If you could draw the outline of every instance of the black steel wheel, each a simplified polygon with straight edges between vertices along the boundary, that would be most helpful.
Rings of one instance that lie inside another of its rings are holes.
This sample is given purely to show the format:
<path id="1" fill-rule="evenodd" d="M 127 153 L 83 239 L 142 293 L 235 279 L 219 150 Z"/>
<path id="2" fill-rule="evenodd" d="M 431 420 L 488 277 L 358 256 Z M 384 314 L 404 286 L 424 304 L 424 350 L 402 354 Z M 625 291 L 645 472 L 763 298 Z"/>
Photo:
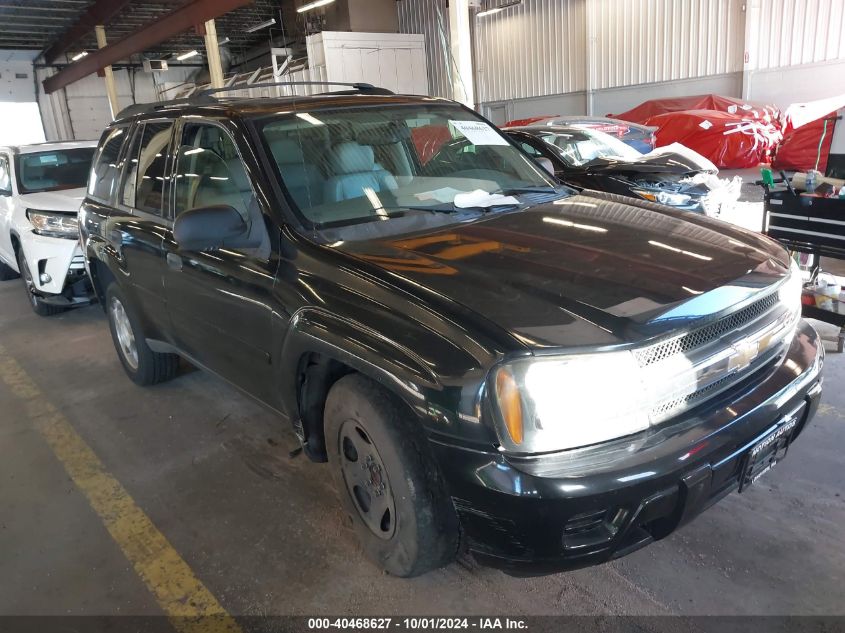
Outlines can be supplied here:
<path id="1" fill-rule="evenodd" d="M 338 437 L 340 458 L 340 466 L 347 492 L 354 504 L 361 519 L 374 535 L 382 539 L 390 539 L 395 532 L 396 520 L 395 502 L 385 466 L 374 443 L 361 423 L 351 418 L 342 423 Z"/>
<path id="2" fill-rule="evenodd" d="M 388 573 L 402 577 L 415 576 L 447 564 L 454 559 L 458 548 L 458 521 L 444 482 L 430 453 L 427 440 L 411 410 L 384 388 L 360 374 L 350 374 L 338 380 L 329 391 L 324 412 L 324 422 L 327 451 L 340 501 L 367 556 Z"/>

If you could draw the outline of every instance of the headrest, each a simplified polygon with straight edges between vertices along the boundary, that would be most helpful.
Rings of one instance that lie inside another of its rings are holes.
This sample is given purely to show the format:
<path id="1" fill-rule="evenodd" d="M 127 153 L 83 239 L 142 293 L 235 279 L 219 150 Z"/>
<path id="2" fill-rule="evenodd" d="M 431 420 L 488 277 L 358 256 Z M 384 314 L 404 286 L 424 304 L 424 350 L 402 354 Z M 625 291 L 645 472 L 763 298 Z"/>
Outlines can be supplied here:
<path id="1" fill-rule="evenodd" d="M 369 172 L 374 170 L 374 153 L 371 146 L 361 145 L 352 141 L 340 143 L 334 146 L 330 159 L 330 164 L 333 170 L 336 175 L 347 174 L 353 174 L 363 172 Z"/>
<path id="2" fill-rule="evenodd" d="M 270 148 L 273 155 L 278 164 L 283 164 L 287 165 L 294 164 L 302 164 L 304 160 L 303 152 L 299 144 L 294 140 L 286 138 L 270 141 Z"/>

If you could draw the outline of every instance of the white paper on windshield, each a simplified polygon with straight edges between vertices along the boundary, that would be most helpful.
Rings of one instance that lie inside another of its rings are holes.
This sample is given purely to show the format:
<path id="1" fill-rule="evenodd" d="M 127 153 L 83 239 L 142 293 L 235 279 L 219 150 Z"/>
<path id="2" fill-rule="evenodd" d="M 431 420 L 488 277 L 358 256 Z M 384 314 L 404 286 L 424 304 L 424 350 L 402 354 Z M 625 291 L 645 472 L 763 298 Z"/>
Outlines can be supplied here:
<path id="1" fill-rule="evenodd" d="M 469 140 L 472 144 L 481 146 L 498 145 L 509 145 L 508 141 L 493 128 L 482 121 L 466 121 L 450 120 L 450 124 Z"/>
<path id="2" fill-rule="evenodd" d="M 499 194 L 492 194 L 480 189 L 469 192 L 461 193 L 455 196 L 453 204 L 458 208 L 487 207 L 515 205 L 521 204 L 514 196 L 506 196 Z"/>
<path id="3" fill-rule="evenodd" d="M 451 187 L 445 187 L 434 190 L 413 194 L 419 201 L 434 200 L 440 203 L 452 203 L 456 195 L 463 193 L 462 191 Z"/>

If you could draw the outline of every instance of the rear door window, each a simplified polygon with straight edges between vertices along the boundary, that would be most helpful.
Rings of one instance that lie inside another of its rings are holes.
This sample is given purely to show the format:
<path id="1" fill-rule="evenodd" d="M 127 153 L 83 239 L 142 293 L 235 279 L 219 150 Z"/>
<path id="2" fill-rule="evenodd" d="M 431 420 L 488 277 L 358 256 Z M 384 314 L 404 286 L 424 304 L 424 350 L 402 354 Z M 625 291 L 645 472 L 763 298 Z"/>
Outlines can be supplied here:
<path id="1" fill-rule="evenodd" d="M 128 127 L 123 126 L 112 129 L 105 134 L 99 147 L 89 181 L 88 194 L 92 197 L 105 201 L 110 199 L 115 180 L 119 172 L 117 163 L 123 143 L 127 134 Z"/>

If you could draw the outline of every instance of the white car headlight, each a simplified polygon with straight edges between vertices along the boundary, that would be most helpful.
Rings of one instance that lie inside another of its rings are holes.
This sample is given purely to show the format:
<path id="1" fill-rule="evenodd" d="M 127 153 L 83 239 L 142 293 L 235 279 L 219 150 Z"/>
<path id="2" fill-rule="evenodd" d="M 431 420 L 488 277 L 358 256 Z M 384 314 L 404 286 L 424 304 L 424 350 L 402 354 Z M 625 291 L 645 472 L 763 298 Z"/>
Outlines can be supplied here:
<path id="1" fill-rule="evenodd" d="M 779 289 L 779 300 L 793 312 L 800 312 L 801 308 L 801 297 L 803 289 L 803 278 L 801 269 L 795 260 L 791 258 L 791 263 L 790 274 L 787 280 L 783 283 Z"/>
<path id="2" fill-rule="evenodd" d="M 657 194 L 657 202 L 669 206 L 683 206 L 687 204 L 691 201 L 691 196 L 684 194 L 665 192 L 661 192 Z"/>
<path id="3" fill-rule="evenodd" d="M 37 234 L 49 237 L 56 237 L 70 239 L 78 239 L 79 235 L 77 214 L 42 210 L 28 209 L 26 213 L 27 217 Z"/>
<path id="4" fill-rule="evenodd" d="M 497 430 L 502 447 L 509 452 L 518 453 L 549 452 L 593 444 L 643 431 L 649 427 L 648 406 L 646 391 L 641 383 L 639 367 L 632 353 L 625 351 L 520 360 L 504 365 L 497 370 L 494 377 L 494 398 L 498 411 Z"/>

